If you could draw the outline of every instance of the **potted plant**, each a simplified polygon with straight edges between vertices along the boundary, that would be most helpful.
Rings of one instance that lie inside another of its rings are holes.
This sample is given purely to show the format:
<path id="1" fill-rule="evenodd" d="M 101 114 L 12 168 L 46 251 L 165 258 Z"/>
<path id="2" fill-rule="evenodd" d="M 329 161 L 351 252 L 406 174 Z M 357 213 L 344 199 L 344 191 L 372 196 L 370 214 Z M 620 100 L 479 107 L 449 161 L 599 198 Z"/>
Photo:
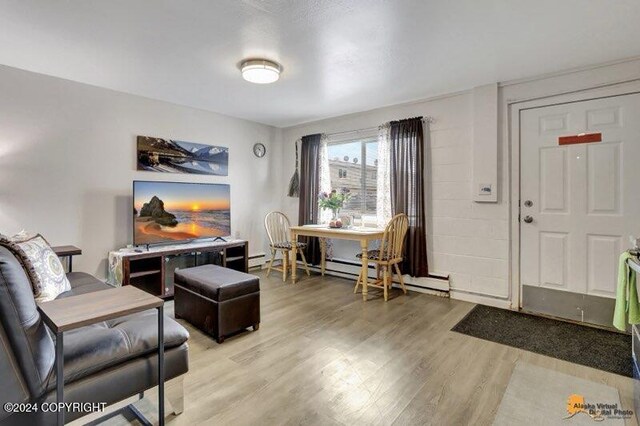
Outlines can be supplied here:
<path id="1" fill-rule="evenodd" d="M 348 188 L 343 188 L 339 191 L 333 190 L 329 193 L 323 192 L 319 194 L 319 199 L 318 204 L 321 209 L 328 209 L 332 211 L 332 218 L 329 224 L 330 227 L 338 228 L 342 227 L 342 223 L 338 216 L 340 209 L 344 207 L 344 205 L 350 198 L 352 194 L 350 192 Z"/>

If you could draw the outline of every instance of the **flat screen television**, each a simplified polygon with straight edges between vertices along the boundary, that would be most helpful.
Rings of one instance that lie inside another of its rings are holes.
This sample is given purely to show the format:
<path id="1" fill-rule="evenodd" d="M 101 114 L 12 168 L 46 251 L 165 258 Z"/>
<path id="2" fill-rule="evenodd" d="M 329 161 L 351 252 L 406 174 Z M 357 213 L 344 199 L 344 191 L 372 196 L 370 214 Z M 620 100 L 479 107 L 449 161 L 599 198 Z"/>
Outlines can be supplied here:
<path id="1" fill-rule="evenodd" d="M 133 204 L 134 245 L 142 245 L 189 241 L 199 239 L 229 236 L 231 232 L 230 221 L 230 186 L 225 184 L 184 183 L 174 182 L 145 181 L 133 181 Z"/>

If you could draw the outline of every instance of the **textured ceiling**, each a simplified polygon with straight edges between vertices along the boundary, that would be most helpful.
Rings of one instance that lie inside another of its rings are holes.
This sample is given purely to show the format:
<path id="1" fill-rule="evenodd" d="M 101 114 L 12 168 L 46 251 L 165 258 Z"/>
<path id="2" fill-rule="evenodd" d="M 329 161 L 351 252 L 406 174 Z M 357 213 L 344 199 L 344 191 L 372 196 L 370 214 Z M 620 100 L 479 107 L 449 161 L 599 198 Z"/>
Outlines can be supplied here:
<path id="1" fill-rule="evenodd" d="M 188 0 L 0 0 L 0 63 L 19 68 L 279 126 L 284 126 L 404 102 L 493 82 L 519 78 L 640 55 L 640 2 L 636 0 L 397 0 Z M 280 81 L 271 85 L 254 85 L 241 80 L 238 63 L 248 57 L 265 57 L 282 63 L 284 70 Z"/>

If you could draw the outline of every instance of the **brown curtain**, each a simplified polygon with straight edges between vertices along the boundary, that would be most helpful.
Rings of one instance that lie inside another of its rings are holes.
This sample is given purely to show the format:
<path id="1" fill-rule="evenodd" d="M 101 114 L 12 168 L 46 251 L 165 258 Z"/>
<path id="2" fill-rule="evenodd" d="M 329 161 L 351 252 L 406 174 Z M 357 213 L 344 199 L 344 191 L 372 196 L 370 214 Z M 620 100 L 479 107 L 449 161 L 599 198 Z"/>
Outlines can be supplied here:
<path id="1" fill-rule="evenodd" d="M 409 218 L 409 228 L 405 245 L 405 259 L 401 267 L 402 271 L 414 277 L 424 277 L 428 276 L 424 190 L 424 138 L 422 117 L 390 122 L 390 143 L 391 205 L 393 214 L 405 213 Z"/>
<path id="2" fill-rule="evenodd" d="M 302 137 L 301 147 L 300 170 L 299 207 L 298 225 L 313 224 L 317 224 L 319 215 L 318 198 L 320 188 L 319 161 L 321 138 L 322 134 L 315 134 Z M 315 265 L 320 264 L 321 256 L 321 252 L 318 238 L 312 237 L 300 237 L 300 240 L 308 244 L 305 255 L 309 263 Z"/>

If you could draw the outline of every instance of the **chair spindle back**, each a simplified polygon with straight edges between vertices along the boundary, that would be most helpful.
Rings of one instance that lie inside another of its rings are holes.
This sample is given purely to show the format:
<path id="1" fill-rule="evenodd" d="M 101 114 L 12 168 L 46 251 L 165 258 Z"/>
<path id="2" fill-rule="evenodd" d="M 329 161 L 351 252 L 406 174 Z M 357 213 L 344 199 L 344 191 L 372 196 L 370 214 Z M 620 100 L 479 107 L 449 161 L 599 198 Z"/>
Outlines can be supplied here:
<path id="1" fill-rule="evenodd" d="M 290 227 L 290 221 L 284 213 L 278 211 L 274 211 L 267 214 L 264 221 L 266 231 L 271 245 L 288 242 L 290 237 L 289 229 Z"/>
<path id="2" fill-rule="evenodd" d="M 383 257 L 389 260 L 400 259 L 403 257 L 403 248 L 406 235 L 409 226 L 408 215 L 401 213 L 393 217 L 386 226 L 380 248 L 380 252 Z"/>

